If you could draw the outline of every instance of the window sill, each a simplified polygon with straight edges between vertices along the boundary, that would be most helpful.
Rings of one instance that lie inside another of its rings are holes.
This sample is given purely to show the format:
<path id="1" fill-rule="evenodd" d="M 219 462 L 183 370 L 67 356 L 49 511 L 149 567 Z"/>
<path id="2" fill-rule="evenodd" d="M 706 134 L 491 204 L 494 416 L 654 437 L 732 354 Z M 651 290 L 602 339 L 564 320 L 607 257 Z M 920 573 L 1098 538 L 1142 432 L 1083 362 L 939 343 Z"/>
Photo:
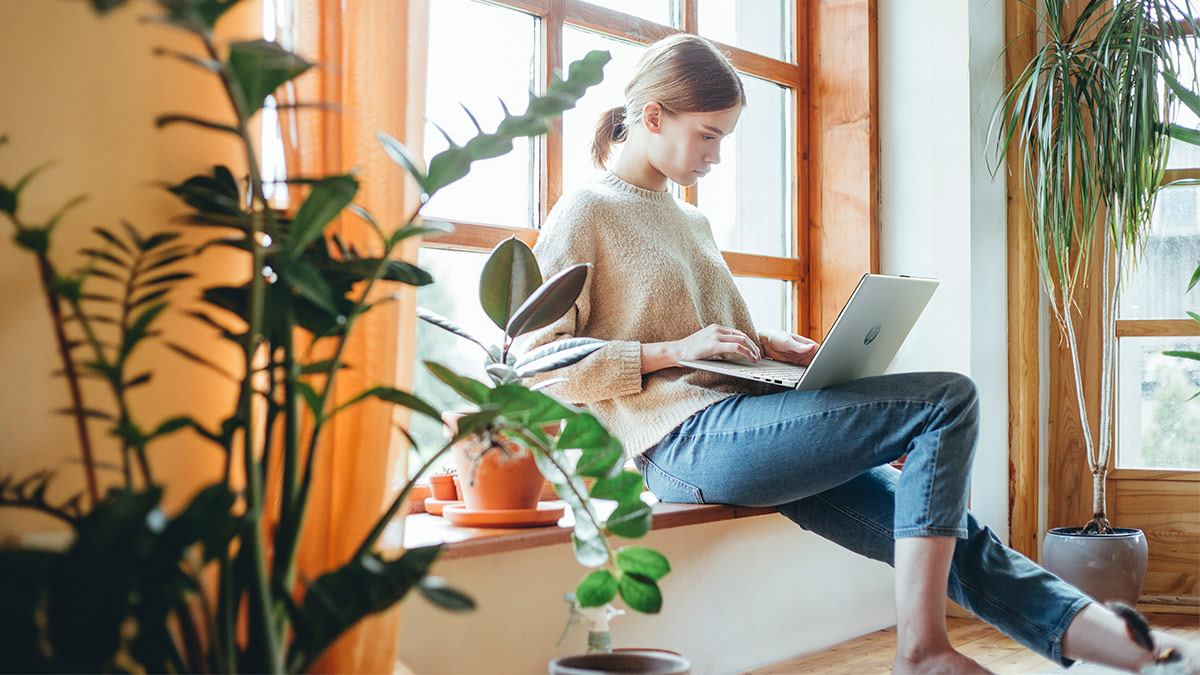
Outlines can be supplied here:
<path id="1" fill-rule="evenodd" d="M 404 549 L 441 544 L 443 549 L 440 559 L 452 559 L 529 549 L 570 542 L 573 523 L 572 513 L 568 508 L 566 514 L 555 526 L 510 529 L 457 527 L 449 524 L 443 518 L 426 513 L 412 513 L 406 516 L 401 527 L 389 529 L 384 535 L 383 547 L 387 548 L 388 539 L 394 541 L 402 530 Z M 745 507 L 664 503 L 658 501 L 649 493 L 644 493 L 642 498 L 652 504 L 653 516 L 652 531 L 776 513 L 775 507 Z"/>

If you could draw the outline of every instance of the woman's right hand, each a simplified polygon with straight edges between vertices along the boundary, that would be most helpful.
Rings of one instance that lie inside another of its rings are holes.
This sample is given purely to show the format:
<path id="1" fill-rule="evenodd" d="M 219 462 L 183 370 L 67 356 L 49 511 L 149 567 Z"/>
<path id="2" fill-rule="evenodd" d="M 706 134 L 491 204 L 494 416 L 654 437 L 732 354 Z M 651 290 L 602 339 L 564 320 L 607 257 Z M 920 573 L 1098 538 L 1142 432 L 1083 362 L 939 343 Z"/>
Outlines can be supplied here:
<path id="1" fill-rule="evenodd" d="M 642 344 L 642 374 L 678 365 L 679 360 L 698 360 L 720 355 L 734 355 L 744 357 L 756 362 L 762 357 L 759 346 L 743 332 L 733 328 L 712 324 L 686 337 L 672 342 Z"/>

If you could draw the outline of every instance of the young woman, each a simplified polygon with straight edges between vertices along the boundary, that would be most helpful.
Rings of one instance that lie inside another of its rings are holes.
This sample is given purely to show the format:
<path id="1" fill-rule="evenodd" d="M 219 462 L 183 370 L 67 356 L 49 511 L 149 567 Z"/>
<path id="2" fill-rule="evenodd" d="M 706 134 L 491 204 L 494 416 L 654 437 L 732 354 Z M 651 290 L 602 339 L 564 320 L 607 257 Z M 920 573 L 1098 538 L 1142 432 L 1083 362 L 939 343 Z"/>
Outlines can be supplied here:
<path id="1" fill-rule="evenodd" d="M 944 597 L 948 596 L 1018 641 L 1061 665 L 1078 658 L 1136 671 L 1152 657 L 1127 637 L 1122 619 L 1004 545 L 967 511 L 968 481 L 977 430 L 976 388 L 969 378 L 953 373 L 897 374 L 859 380 L 818 391 L 766 391 L 747 381 L 677 366 L 679 361 L 722 355 L 808 364 L 818 347 L 812 340 L 785 332 L 756 330 L 704 217 L 697 209 L 670 196 L 668 182 L 690 187 L 720 161 L 721 140 L 734 130 L 746 101 L 741 81 L 728 60 L 705 39 L 679 34 L 648 47 L 625 91 L 626 103 L 604 114 L 596 128 L 592 158 L 603 169 L 612 142 L 626 143 L 615 169 L 557 202 L 533 250 L 547 277 L 574 263 L 593 262 L 593 272 L 573 311 L 531 337 L 529 348 L 570 335 L 606 339 L 610 343 L 563 374 L 570 380 L 551 389 L 560 397 L 589 406 L 620 439 L 654 494 L 664 501 L 776 506 L 789 519 L 847 548 L 895 566 L 898 647 L 893 668 L 898 672 L 987 672 L 953 649 L 946 631 Z M 907 453 L 903 473 L 887 465 Z"/>

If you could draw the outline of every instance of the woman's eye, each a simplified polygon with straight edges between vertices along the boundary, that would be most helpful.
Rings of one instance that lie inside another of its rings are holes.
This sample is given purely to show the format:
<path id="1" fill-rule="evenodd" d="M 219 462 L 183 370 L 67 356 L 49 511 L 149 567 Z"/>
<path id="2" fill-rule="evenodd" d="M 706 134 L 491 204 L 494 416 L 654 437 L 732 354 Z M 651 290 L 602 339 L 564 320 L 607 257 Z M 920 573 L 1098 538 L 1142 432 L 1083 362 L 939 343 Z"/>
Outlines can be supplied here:
<path id="1" fill-rule="evenodd" d="M 705 136 L 702 138 L 706 141 L 710 141 L 715 140 L 715 136 Z"/>

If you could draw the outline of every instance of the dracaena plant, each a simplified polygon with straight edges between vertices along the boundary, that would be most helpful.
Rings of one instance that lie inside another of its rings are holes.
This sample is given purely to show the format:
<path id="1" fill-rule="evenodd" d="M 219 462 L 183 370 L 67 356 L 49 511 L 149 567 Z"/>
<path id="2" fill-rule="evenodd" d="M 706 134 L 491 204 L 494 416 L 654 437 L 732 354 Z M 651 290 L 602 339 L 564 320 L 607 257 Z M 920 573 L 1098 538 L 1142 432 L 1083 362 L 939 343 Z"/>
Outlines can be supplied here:
<path id="1" fill-rule="evenodd" d="M 34 174 L 0 185 L 0 211 L 15 225 L 17 244 L 33 253 L 54 326 L 83 458 L 89 501 L 48 499 L 49 473 L 0 479 L 0 506 L 37 509 L 60 518 L 72 528 L 73 540 L 65 551 L 19 548 L 0 551 L 0 640 L 10 667 L 24 671 L 297 672 L 307 670 L 327 646 L 365 615 L 384 610 L 415 588 L 445 608 L 469 609 L 470 599 L 426 575 L 441 547 L 423 547 L 387 559 L 374 548 L 385 527 L 399 512 L 412 486 L 408 482 L 347 562 L 312 579 L 298 579 L 296 562 L 324 428 L 336 414 L 371 397 L 438 419 L 441 413 L 411 393 L 376 385 L 332 403 L 346 341 L 362 316 L 390 298 L 371 292 L 384 281 L 420 287 L 433 281 L 426 272 L 393 256 L 404 239 L 445 229 L 413 213 L 401 224 L 381 226 L 355 200 L 359 182 L 353 174 L 291 179 L 304 193 L 293 213 L 275 210 L 267 201 L 249 128 L 268 95 L 311 68 L 309 62 L 274 43 L 259 40 L 219 43 L 213 27 L 239 0 L 146 0 L 151 20 L 185 32 L 200 46 L 200 53 L 156 52 L 219 80 L 230 114 L 221 120 L 174 112 L 158 117 L 157 126 L 181 124 L 238 140 L 245 175 L 219 165 L 167 188 L 188 207 L 179 224 L 209 235 L 202 245 L 182 247 L 179 233 L 100 228 L 81 268 L 64 274 L 51 262 L 51 238 L 68 207 L 42 221 L 25 213 L 20 196 Z M 137 345 L 154 336 L 172 285 L 188 276 L 177 268 L 210 245 L 232 249 L 246 266 L 243 283 L 208 287 L 187 315 L 238 347 L 242 361 L 228 368 L 189 344 L 169 344 L 176 354 L 229 377 L 238 387 L 225 416 L 211 426 L 185 414 L 147 425 L 131 411 L 125 392 L 150 383 L 154 374 L 132 368 Z M 427 196 L 467 174 L 472 162 L 507 153 L 514 137 L 543 134 L 550 118 L 573 106 L 587 88 L 599 82 L 608 54 L 593 52 L 530 101 L 526 113 L 506 116 L 499 128 L 432 157 L 428 170 L 410 166 Z M 202 489 L 178 514 L 166 515 L 148 447 L 163 435 L 185 429 L 225 454 L 223 479 Z M 566 419 L 567 435 L 609 438 L 595 419 L 514 384 L 480 409 L 535 443 L 549 443 L 538 428 L 518 428 Z M 631 489 L 629 476 L 617 477 L 620 446 L 606 441 L 605 462 L 572 462 L 553 446 L 542 451 L 545 472 L 574 490 L 576 513 L 595 513 L 577 475 L 612 474 L 596 499 Z M 90 424 L 104 421 L 122 450 L 121 483 L 100 486 L 91 449 Z M 336 217 L 360 217 L 375 237 L 361 250 L 325 230 Z M 652 581 L 664 572 L 654 556 L 626 550 L 621 575 Z M 608 552 L 595 520 L 584 518 L 577 539 L 585 550 Z M 80 377 L 102 379 L 113 400 L 109 406 L 84 400 Z M 277 452 L 282 470 L 278 502 L 266 500 L 268 458 Z M 609 518 L 609 532 L 632 534 L 641 526 Z M 300 343 L 330 345 L 331 358 L 318 358 Z M 101 14 L 126 3 L 122 0 L 90 0 Z M 380 137 L 387 153 L 407 152 L 384 134 Z M 321 107 L 300 101 L 292 109 Z M 479 429 L 483 417 L 462 426 Z"/>

